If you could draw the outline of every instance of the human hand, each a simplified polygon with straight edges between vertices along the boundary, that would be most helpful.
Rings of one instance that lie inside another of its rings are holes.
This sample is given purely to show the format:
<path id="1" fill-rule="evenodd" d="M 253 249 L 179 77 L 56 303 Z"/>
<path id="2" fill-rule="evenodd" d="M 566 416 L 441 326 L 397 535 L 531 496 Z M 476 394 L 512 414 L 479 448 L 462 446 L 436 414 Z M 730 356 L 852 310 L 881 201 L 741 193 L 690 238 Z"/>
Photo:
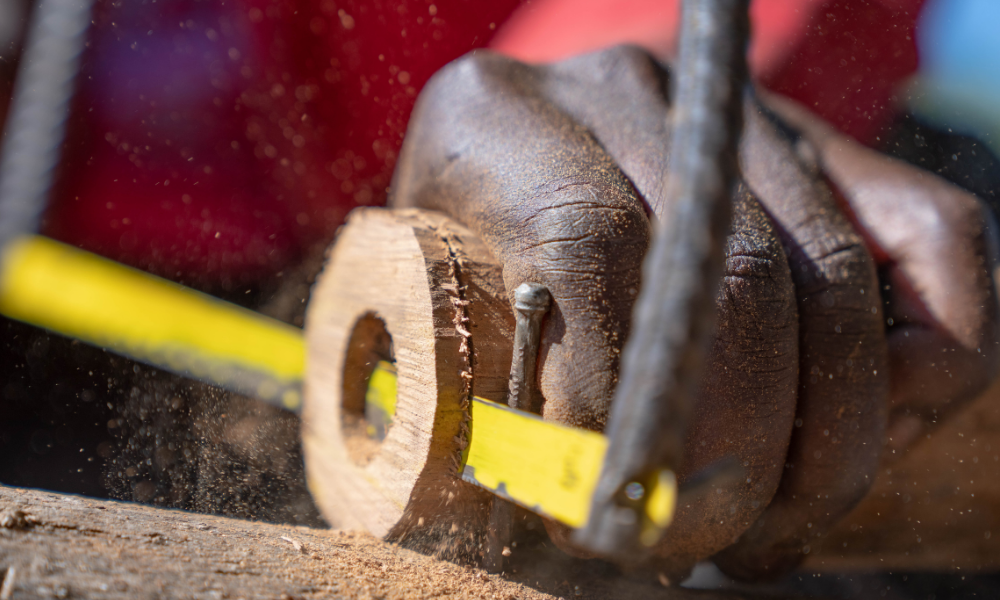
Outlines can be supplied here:
<path id="1" fill-rule="evenodd" d="M 728 573 L 748 579 L 780 573 L 808 552 L 809 541 L 834 523 L 863 496 L 874 477 L 885 432 L 887 402 L 905 412 L 949 392 L 952 406 L 978 392 L 995 374 L 996 315 L 988 237 L 974 198 L 928 175 L 808 128 L 807 115 L 791 121 L 811 134 L 801 137 L 756 100 L 747 102 L 741 157 L 743 182 L 735 191 L 733 228 L 727 243 L 727 266 L 717 299 L 718 334 L 707 360 L 707 375 L 685 439 L 681 483 L 723 458 L 736 458 L 746 477 L 727 482 L 694 503 L 682 503 L 651 565 L 674 576 L 711 554 Z M 669 74 L 639 49 L 619 48 L 547 66 L 528 66 L 488 53 L 476 53 L 443 69 L 424 90 L 413 116 L 392 187 L 391 204 L 442 210 L 479 234 L 502 265 L 508 291 L 529 280 L 547 285 L 555 302 L 543 330 L 539 372 L 544 418 L 601 431 L 606 423 L 651 229 L 650 220 L 667 215 L 664 179 L 669 151 Z M 901 189 L 918 199 L 926 227 L 937 222 L 935 251 L 915 243 L 925 231 L 909 213 L 889 221 Z M 961 373 L 920 367 L 948 343 L 958 352 L 978 355 Z M 874 253 L 892 280 L 887 314 L 883 309 L 876 262 L 865 243 L 881 240 Z M 884 325 L 888 315 L 906 315 L 912 341 Z M 564 529 L 549 527 L 558 545 L 574 552 Z M 840 195 L 832 194 L 820 168 L 825 169 Z M 902 293 L 906 281 L 919 284 L 913 293 Z M 904 373 L 921 374 L 924 387 Z M 934 193 L 914 183 L 919 175 Z"/>

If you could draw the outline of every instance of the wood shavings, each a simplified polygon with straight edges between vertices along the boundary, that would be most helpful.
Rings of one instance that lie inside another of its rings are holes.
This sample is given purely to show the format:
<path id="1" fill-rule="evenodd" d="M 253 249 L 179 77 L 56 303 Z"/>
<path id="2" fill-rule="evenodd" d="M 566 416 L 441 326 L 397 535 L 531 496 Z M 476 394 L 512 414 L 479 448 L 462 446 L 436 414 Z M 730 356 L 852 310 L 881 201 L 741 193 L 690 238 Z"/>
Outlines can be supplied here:
<path id="1" fill-rule="evenodd" d="M 14 591 L 15 583 L 15 579 L 17 572 L 15 567 L 9 567 L 4 574 L 2 585 L 0 585 L 0 600 L 10 600 Z"/>
<path id="2" fill-rule="evenodd" d="M 461 454 L 468 445 L 469 403 L 473 394 L 473 358 L 474 354 L 469 326 L 471 322 L 467 308 L 470 303 L 465 295 L 467 289 L 466 278 L 463 269 L 465 258 L 462 251 L 461 239 L 447 228 L 438 227 L 433 229 L 448 249 L 448 258 L 449 274 L 455 285 L 443 286 L 451 296 L 451 301 L 455 311 L 453 319 L 454 328 L 460 337 L 460 352 L 466 363 L 460 373 L 462 384 L 460 405 L 462 412 L 459 434 L 454 437 L 456 448 L 455 458 L 452 462 L 456 476 L 461 462 Z"/>
<path id="3" fill-rule="evenodd" d="M 296 551 L 305 553 L 305 550 L 303 544 L 297 540 L 293 538 L 286 536 L 281 536 L 280 540 L 281 539 L 291 544 Z"/>

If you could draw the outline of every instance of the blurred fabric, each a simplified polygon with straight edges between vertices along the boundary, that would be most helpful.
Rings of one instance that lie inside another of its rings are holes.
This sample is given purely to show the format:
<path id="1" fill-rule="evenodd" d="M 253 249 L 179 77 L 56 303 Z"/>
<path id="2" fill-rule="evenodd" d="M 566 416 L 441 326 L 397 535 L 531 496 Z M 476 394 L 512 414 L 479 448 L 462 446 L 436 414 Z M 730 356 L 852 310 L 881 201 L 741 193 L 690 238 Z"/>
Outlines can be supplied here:
<path id="1" fill-rule="evenodd" d="M 409 115 L 421 87 L 440 66 L 475 48 L 487 46 L 528 61 L 547 61 L 624 42 L 639 43 L 669 61 L 676 41 L 679 0 L 554 0 L 477 2 L 472 0 L 241 0 L 228 4 L 179 0 L 169 3 L 101 2 L 95 17 L 59 183 L 47 217 L 46 232 L 59 239 L 213 293 L 240 294 L 242 289 L 267 289 L 285 269 L 330 240 L 349 209 L 383 202 Z M 896 90 L 917 68 L 916 24 L 923 0 L 756 0 L 752 6 L 754 39 L 749 55 L 756 80 L 805 104 L 842 130 L 869 144 L 891 120 L 898 104 Z"/>
<path id="2" fill-rule="evenodd" d="M 485 3 L 457 0 L 401 2 L 258 0 L 223 3 L 182 0 L 166 3 L 104 2 L 99 5 L 83 70 L 60 182 L 48 216 L 47 234 L 152 272 L 217 292 L 231 291 L 272 279 L 313 244 L 327 241 L 352 206 L 382 203 L 412 105 L 421 86 L 437 68 L 490 39 L 490 24 L 504 19 L 516 0 Z"/>
<path id="3" fill-rule="evenodd" d="M 996 153 L 1000 153 L 1000 37 L 996 34 L 1000 21 L 1000 3 L 993 0 L 929 0 L 920 20 L 918 34 L 921 67 L 919 76 L 908 93 L 909 106 L 915 113 L 938 127 L 978 137 Z"/>

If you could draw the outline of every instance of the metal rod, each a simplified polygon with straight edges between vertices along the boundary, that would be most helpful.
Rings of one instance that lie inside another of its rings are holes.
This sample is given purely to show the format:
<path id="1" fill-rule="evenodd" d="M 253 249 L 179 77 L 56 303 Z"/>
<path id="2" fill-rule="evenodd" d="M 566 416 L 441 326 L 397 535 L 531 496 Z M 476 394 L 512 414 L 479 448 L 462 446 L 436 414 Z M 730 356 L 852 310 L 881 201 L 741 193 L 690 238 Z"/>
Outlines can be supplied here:
<path id="1" fill-rule="evenodd" d="M 35 9 L 19 69 L 0 154 L 0 250 L 3 260 L 0 272 L 0 314 L 111 350 L 125 357 L 254 397 L 292 411 L 299 411 L 304 347 L 299 330 L 290 326 L 46 238 L 27 234 L 38 233 L 64 140 L 68 116 L 94 0 L 42 0 Z"/>
<path id="2" fill-rule="evenodd" d="M 715 329 L 715 297 L 725 264 L 724 247 L 731 224 L 731 190 L 738 177 L 737 148 L 742 126 L 742 96 L 748 78 L 745 55 L 749 29 L 748 0 L 684 0 L 682 8 L 679 61 L 673 88 L 671 151 L 666 182 L 669 211 L 660 221 L 653 244 L 644 262 L 642 290 L 633 313 L 631 332 L 623 354 L 622 368 L 608 427 L 609 446 L 586 526 L 577 532 L 576 542 L 604 556 L 626 560 L 639 558 L 648 552 L 649 539 L 641 540 L 643 504 L 648 498 L 624 492 L 630 483 L 647 484 L 661 468 L 678 469 L 687 422 L 702 375 L 701 367 Z"/>
<path id="3" fill-rule="evenodd" d="M 90 22 L 93 0 L 41 0 L 34 12 L 15 86 L 0 157 L 0 250 L 17 235 L 38 232 L 64 139 L 67 119 L 87 29 Z"/>

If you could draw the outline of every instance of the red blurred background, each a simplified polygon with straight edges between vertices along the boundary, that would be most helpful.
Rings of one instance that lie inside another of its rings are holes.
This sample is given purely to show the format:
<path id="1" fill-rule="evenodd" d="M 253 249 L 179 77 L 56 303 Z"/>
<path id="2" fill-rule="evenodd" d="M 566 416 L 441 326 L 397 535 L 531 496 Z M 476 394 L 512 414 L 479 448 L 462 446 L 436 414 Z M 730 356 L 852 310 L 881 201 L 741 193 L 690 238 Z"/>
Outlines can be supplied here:
<path id="1" fill-rule="evenodd" d="M 669 61 L 677 38 L 678 0 L 538 0 L 521 4 L 516 0 L 238 0 L 234 2 L 177 1 L 167 3 L 101 2 L 94 20 L 58 185 L 45 223 L 49 235 L 143 269 L 220 294 L 269 286 L 283 269 L 331 239 L 347 212 L 356 205 L 382 205 L 411 109 L 422 86 L 439 67 L 471 50 L 489 46 L 525 61 L 548 61 L 622 42 L 638 43 Z M 805 104 L 842 130 L 869 144 L 894 116 L 896 88 L 918 67 L 914 28 L 923 0 L 756 0 L 752 6 L 754 38 L 750 53 L 752 72 L 759 83 Z"/>

